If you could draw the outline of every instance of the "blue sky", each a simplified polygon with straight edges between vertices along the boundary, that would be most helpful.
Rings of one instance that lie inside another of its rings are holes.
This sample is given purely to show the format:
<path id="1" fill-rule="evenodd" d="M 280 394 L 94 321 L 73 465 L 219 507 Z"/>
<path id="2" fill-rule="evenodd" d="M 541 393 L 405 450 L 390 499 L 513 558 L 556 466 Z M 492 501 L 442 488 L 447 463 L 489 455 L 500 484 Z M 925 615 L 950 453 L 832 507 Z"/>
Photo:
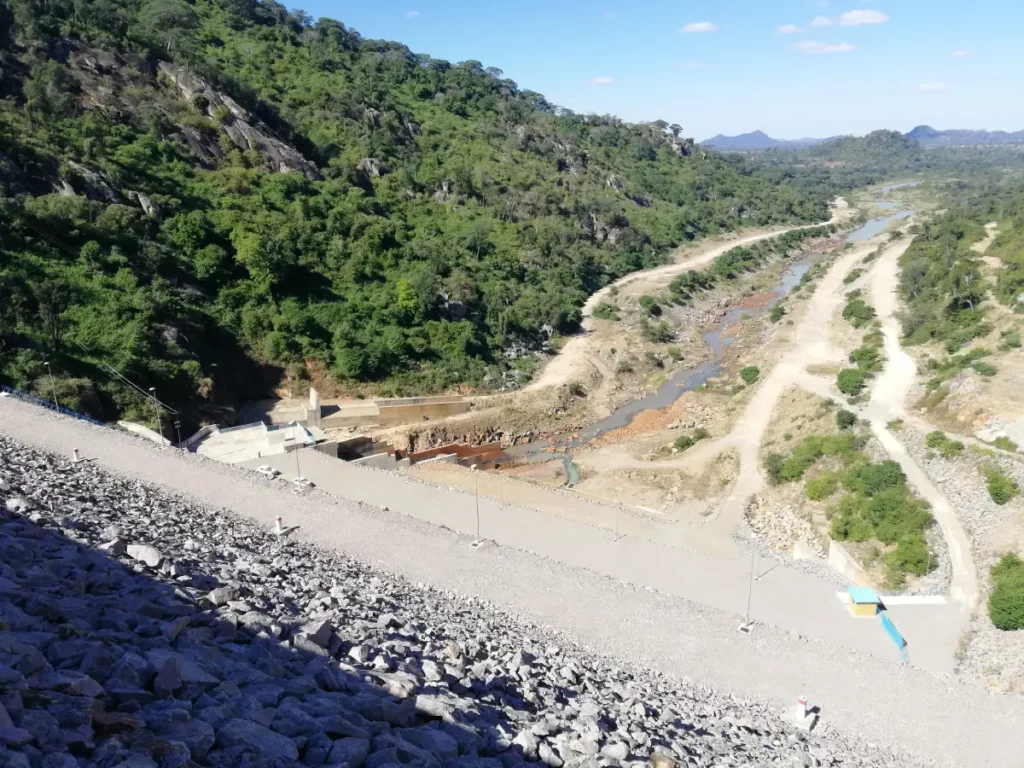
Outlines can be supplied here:
<path id="1" fill-rule="evenodd" d="M 613 113 L 632 121 L 663 119 L 683 125 L 686 134 L 699 139 L 760 129 L 780 138 L 862 133 L 881 127 L 905 131 L 922 122 L 938 128 L 1024 129 L 1024 2 L 1020 0 L 866 0 L 862 3 L 831 0 L 525 0 L 287 0 L 312 15 L 335 18 L 368 37 L 402 41 L 413 50 L 455 62 L 471 59 L 502 69 L 507 77 L 577 112 Z"/>

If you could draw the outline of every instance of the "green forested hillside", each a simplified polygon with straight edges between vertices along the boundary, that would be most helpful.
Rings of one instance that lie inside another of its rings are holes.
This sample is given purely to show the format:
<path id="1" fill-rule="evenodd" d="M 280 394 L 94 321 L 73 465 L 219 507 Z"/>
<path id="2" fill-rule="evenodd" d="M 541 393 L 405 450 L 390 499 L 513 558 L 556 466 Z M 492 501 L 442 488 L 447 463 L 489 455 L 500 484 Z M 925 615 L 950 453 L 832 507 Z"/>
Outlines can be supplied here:
<path id="1" fill-rule="evenodd" d="M 426 392 L 462 385 L 494 386 L 520 355 L 554 332 L 572 331 L 586 295 L 620 274 L 660 262 L 672 248 L 695 237 L 748 225 L 827 219 L 825 191 L 797 191 L 739 158 L 704 153 L 673 124 L 627 125 L 614 118 L 571 114 L 474 61 L 452 64 L 414 53 L 398 43 L 367 40 L 334 20 L 313 21 L 274 2 L 251 0 L 0 0 L 0 382 L 49 393 L 43 360 L 51 362 L 63 400 L 105 417 L 143 414 L 141 402 L 100 366 L 105 364 L 199 418 L 214 406 L 265 393 L 283 371 L 327 370 L 345 388 L 367 383 L 376 392 Z"/>

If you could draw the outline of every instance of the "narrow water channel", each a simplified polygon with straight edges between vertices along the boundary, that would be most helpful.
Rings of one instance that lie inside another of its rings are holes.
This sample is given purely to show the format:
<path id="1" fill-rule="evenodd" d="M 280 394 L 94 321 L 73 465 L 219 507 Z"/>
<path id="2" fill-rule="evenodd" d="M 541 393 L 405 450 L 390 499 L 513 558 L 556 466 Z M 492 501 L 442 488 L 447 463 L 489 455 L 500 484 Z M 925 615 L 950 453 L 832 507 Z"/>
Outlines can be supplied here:
<path id="1" fill-rule="evenodd" d="M 639 413 L 650 410 L 662 410 L 674 404 L 683 394 L 698 389 L 722 373 L 722 361 L 733 340 L 728 332 L 746 317 L 761 317 L 798 286 L 813 264 L 809 258 L 799 258 L 785 272 L 777 285 L 772 288 L 775 297 L 764 307 L 757 309 L 736 308 L 728 311 L 715 327 L 704 334 L 704 339 L 712 353 L 712 357 L 695 366 L 678 371 L 654 392 L 626 403 L 604 419 L 579 432 L 578 436 L 560 435 L 545 441 L 537 441 L 507 449 L 508 454 L 527 463 L 541 463 L 557 459 L 562 461 L 567 477 L 567 486 L 572 487 L 580 481 L 580 471 L 567 452 L 585 446 L 595 439 L 611 431 L 628 426 Z M 858 242 L 870 239 L 882 232 L 894 221 L 904 219 L 912 215 L 912 210 L 898 210 L 891 214 L 872 219 L 848 235 L 847 242 Z M 916 185 L 916 181 L 881 188 L 883 195 L 896 188 Z M 884 209 L 899 208 L 899 203 L 880 205 Z"/>

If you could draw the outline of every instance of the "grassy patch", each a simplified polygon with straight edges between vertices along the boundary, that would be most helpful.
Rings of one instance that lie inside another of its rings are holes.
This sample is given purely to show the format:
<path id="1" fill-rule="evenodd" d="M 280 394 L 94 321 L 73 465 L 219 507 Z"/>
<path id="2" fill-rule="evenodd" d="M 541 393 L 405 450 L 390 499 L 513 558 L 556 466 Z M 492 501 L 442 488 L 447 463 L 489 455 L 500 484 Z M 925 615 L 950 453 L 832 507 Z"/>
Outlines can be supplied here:
<path id="1" fill-rule="evenodd" d="M 925 443 L 926 447 L 936 450 L 944 458 L 948 460 L 953 459 L 960 455 L 964 450 L 964 443 L 950 439 L 945 433 L 939 430 L 935 430 L 927 435 L 925 439 Z"/>
<path id="2" fill-rule="evenodd" d="M 876 317 L 876 311 L 863 299 L 861 291 L 853 291 L 848 295 L 846 304 L 843 311 L 843 318 L 847 320 L 854 328 L 860 328 L 864 326 Z"/>

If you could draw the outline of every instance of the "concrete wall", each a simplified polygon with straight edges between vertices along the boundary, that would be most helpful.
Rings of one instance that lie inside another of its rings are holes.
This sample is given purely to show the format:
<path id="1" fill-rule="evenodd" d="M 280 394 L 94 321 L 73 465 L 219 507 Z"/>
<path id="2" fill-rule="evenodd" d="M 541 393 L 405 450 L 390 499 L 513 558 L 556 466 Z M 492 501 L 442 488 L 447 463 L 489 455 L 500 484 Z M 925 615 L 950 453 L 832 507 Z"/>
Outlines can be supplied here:
<path id="1" fill-rule="evenodd" d="M 843 546 L 836 541 L 830 539 L 828 558 L 828 565 L 853 584 L 859 586 L 873 586 L 871 579 L 863 568 Z"/>
<path id="2" fill-rule="evenodd" d="M 130 432 L 160 445 L 168 446 L 172 444 L 171 442 L 154 431 L 142 425 L 126 421 L 118 421 L 118 426 Z"/>
<path id="3" fill-rule="evenodd" d="M 440 397 L 436 398 L 410 398 L 390 400 L 383 400 L 338 406 L 324 406 L 322 410 L 321 427 L 328 428 L 383 426 L 392 426 L 442 418 L 467 412 L 471 409 L 471 404 L 460 397 Z"/>
<path id="4" fill-rule="evenodd" d="M 396 467 L 398 463 L 396 458 L 393 454 L 385 453 L 367 457 L 350 462 L 351 465 L 381 469 L 392 469 Z"/>
<path id="5" fill-rule="evenodd" d="M 209 435 L 219 431 L 219 427 L 216 425 L 206 425 L 198 430 L 197 432 L 183 442 L 182 447 L 189 449 L 194 445 Z"/>
<path id="6" fill-rule="evenodd" d="M 464 401 L 435 403 L 415 405 L 391 405 L 379 407 L 378 424 L 382 426 L 391 426 L 433 419 L 439 419 L 467 412 L 471 409 L 471 403 Z"/>

